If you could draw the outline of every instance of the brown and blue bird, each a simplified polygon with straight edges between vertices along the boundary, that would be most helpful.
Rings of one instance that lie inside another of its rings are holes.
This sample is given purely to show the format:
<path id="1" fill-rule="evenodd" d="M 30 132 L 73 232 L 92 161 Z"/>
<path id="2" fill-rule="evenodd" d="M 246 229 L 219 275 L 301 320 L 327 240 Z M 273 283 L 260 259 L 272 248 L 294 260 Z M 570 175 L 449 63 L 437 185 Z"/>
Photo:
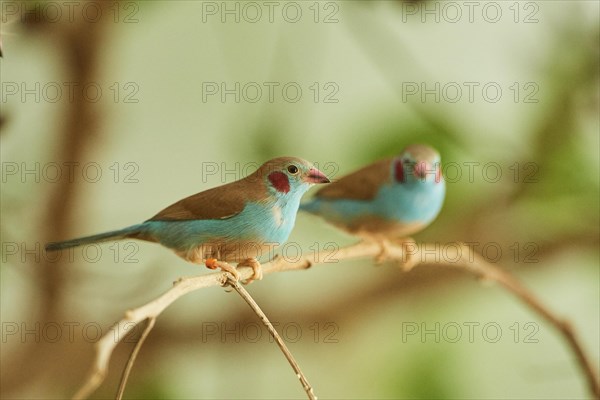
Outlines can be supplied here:
<path id="1" fill-rule="evenodd" d="M 251 267 L 254 271 L 253 279 L 261 279 L 262 273 L 257 258 L 286 241 L 294 225 L 301 197 L 313 184 L 328 183 L 328 178 L 310 163 L 302 159 L 293 157 L 280 157 L 266 162 L 253 173 L 242 179 L 192 195 L 169 206 L 145 222 L 117 230 L 66 241 L 47 244 L 46 250 L 51 251 L 100 242 L 133 238 L 158 243 L 170 249 L 189 262 L 203 264 L 212 269 L 219 268 L 229 272 L 239 279 L 239 272 L 228 263 L 232 262 Z"/>
<path id="2" fill-rule="evenodd" d="M 317 191 L 313 199 L 301 205 L 301 209 L 319 216 L 347 232 L 367 240 L 373 240 L 383 243 L 394 241 L 412 241 L 409 236 L 425 228 L 434 220 L 441 210 L 445 195 L 445 183 L 442 175 L 440 154 L 428 145 L 414 144 L 406 147 L 398 156 L 376 162 L 346 176 Z"/>

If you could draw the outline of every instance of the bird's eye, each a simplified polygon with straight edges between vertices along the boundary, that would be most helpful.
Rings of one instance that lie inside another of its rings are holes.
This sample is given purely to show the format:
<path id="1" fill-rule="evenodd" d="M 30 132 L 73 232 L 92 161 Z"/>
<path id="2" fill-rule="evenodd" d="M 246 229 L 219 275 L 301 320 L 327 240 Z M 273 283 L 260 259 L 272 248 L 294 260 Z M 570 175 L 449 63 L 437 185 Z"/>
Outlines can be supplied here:
<path id="1" fill-rule="evenodd" d="M 297 166 L 293 165 L 289 165 L 287 168 L 288 172 L 294 175 L 298 173 L 299 170 Z"/>

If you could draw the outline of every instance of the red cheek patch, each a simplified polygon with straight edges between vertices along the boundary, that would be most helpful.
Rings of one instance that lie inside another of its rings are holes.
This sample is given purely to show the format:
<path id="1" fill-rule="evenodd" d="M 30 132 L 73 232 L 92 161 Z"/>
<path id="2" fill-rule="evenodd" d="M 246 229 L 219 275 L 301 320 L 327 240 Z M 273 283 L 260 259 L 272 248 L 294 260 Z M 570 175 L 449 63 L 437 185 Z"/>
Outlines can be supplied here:
<path id="1" fill-rule="evenodd" d="M 288 178 L 283 172 L 277 171 L 268 175 L 268 178 L 273 187 L 279 192 L 284 193 L 288 193 L 290 190 L 290 186 Z"/>
<path id="2" fill-rule="evenodd" d="M 394 177 L 397 182 L 401 183 L 405 182 L 404 171 L 403 164 L 401 160 L 400 160 L 395 163 L 394 170 L 395 177 L 394 175 Z"/>

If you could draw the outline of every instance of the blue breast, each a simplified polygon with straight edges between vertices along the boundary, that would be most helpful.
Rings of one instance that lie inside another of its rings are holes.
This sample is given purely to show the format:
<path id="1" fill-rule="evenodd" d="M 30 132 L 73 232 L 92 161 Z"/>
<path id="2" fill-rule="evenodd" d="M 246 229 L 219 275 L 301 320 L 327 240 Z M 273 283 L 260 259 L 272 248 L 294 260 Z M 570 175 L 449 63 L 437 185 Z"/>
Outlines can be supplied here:
<path id="1" fill-rule="evenodd" d="M 355 221 L 371 216 L 379 217 L 385 220 L 406 223 L 419 223 L 428 224 L 437 216 L 442 207 L 445 194 L 445 184 L 443 180 L 439 182 L 416 182 L 409 184 L 389 183 L 381 186 L 373 200 L 329 199 L 315 199 L 302 207 L 304 210 L 318 214 L 335 223 L 343 225 L 350 225 Z"/>
<path id="2" fill-rule="evenodd" d="M 217 240 L 232 243 L 245 242 L 250 241 L 259 244 L 268 242 L 281 244 L 286 241 L 294 225 L 299 203 L 299 196 L 297 199 L 291 198 L 287 200 L 280 198 L 274 202 L 256 203 L 249 202 L 239 214 L 226 219 L 200 220 L 170 221 L 148 221 L 143 224 L 145 232 L 156 238 L 164 246 L 180 251 L 186 250 L 202 244 Z M 276 213 L 273 209 L 280 209 L 281 213 Z M 275 218 L 281 214 L 281 219 Z"/>

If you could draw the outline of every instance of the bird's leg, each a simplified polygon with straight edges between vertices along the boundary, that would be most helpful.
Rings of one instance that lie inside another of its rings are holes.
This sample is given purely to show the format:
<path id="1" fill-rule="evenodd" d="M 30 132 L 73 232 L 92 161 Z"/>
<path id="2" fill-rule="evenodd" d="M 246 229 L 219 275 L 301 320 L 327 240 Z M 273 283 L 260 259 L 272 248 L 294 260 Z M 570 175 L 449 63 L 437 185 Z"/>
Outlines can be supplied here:
<path id="1" fill-rule="evenodd" d="M 176 254 L 183 258 L 187 261 L 192 263 L 201 265 L 204 264 L 207 268 L 211 269 L 215 269 L 219 268 L 223 271 L 228 272 L 237 280 L 241 279 L 238 271 L 232 266 L 226 262 L 220 261 L 216 258 L 220 254 L 216 252 L 208 254 L 203 253 L 203 248 L 200 246 L 188 251 L 176 252 Z"/>
<path id="2" fill-rule="evenodd" d="M 382 264 L 390 258 L 390 243 L 387 239 L 381 238 L 381 239 L 377 241 L 381 249 L 380 253 L 375 257 L 375 262 L 378 266 Z"/>
<path id="3" fill-rule="evenodd" d="M 240 275 L 236 268 L 228 263 L 223 261 L 219 261 L 215 258 L 207 258 L 205 262 L 206 267 L 210 269 L 215 269 L 220 268 L 222 271 L 230 273 L 234 278 L 237 282 L 240 279 Z"/>
<path id="4" fill-rule="evenodd" d="M 393 241 L 398 245 L 402 247 L 402 259 L 398 263 L 401 269 L 405 272 L 409 272 L 419 261 L 413 251 L 418 248 L 416 242 L 413 238 L 409 237 L 397 239 Z"/>
<path id="5" fill-rule="evenodd" d="M 416 242 L 410 237 L 405 238 L 395 239 L 390 242 L 388 239 L 380 238 L 377 241 L 381 249 L 380 253 L 376 256 L 375 260 L 376 264 L 381 264 L 390 259 L 394 259 L 396 261 L 403 271 L 408 272 L 419 262 L 413 251 L 417 248 Z M 391 247 L 394 245 L 402 247 L 402 258 L 392 257 L 391 254 L 393 253 Z"/>
<path id="6" fill-rule="evenodd" d="M 237 267 L 243 266 L 247 266 L 251 267 L 253 271 L 253 276 L 243 282 L 244 284 L 248 284 L 254 281 L 255 280 L 262 280 L 263 276 L 262 267 L 258 260 L 254 258 L 250 258 L 238 263 Z"/>

